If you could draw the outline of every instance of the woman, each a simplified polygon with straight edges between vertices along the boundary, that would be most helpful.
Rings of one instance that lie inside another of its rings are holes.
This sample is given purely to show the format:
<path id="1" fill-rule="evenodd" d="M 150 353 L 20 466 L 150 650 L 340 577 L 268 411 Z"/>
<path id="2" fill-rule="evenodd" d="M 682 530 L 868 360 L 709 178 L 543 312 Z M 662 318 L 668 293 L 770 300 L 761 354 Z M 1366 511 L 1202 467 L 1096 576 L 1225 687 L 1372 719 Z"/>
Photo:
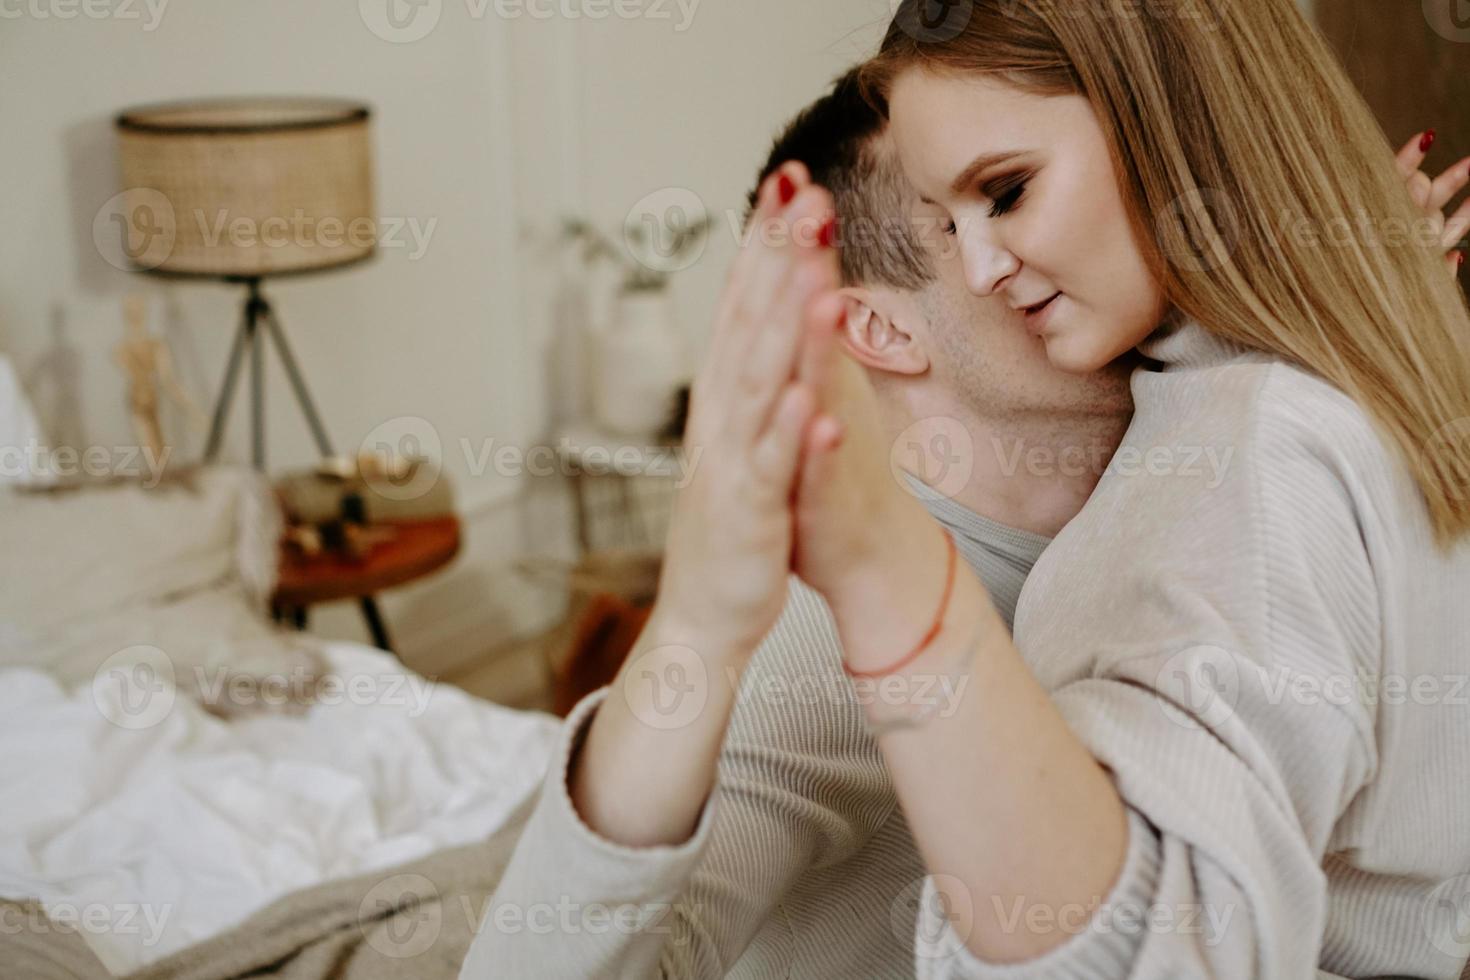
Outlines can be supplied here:
<path id="1" fill-rule="evenodd" d="M 851 428 L 844 450 L 806 456 L 796 503 L 798 569 L 834 606 L 851 671 L 893 679 L 940 671 L 961 650 L 974 677 L 960 712 L 887 737 L 882 745 L 932 881 L 920 924 L 921 972 L 961 976 L 1384 976 L 1459 977 L 1470 948 L 1470 716 L 1463 682 L 1470 622 L 1470 322 L 1461 293 L 1444 275 L 1437 228 L 1414 236 L 1416 217 L 1368 111 L 1290 0 L 1184 6 L 997 0 L 946 7 L 959 19 L 927 27 L 918 0 L 903 3 L 866 80 L 889 115 L 905 171 L 931 213 L 949 222 L 970 288 L 1020 308 L 1058 367 L 1092 371 L 1136 346 L 1159 366 L 1134 374 L 1135 423 L 1091 500 L 1038 562 L 1018 607 L 1013 645 L 972 575 L 947 572 L 946 546 L 863 453 L 865 392 L 846 369 L 817 388 Z M 1204 453 L 1229 462 L 1218 482 L 1188 463 Z M 930 643 L 913 644 L 932 616 L 940 628 Z"/>
<path id="2" fill-rule="evenodd" d="M 921 973 L 966 976 L 1190 976 L 1457 975 L 1463 962 L 1454 917 L 1470 865 L 1464 822 L 1470 730 L 1452 685 L 1428 705 L 1337 684 L 1366 672 L 1452 682 L 1470 568 L 1462 538 L 1465 444 L 1442 438 L 1434 461 L 1402 452 L 1391 440 L 1434 416 L 1470 418 L 1441 376 L 1465 380 L 1466 312 L 1431 243 L 1311 245 L 1297 218 L 1329 219 L 1359 202 L 1377 222 L 1415 216 L 1361 104 L 1286 0 L 1260 0 L 1211 24 L 1094 18 L 1005 0 L 973 6 L 967 29 L 945 41 L 907 45 L 920 5 L 903 4 L 870 78 L 888 104 L 909 175 L 953 226 L 971 285 L 1024 306 L 1054 300 L 1032 320 L 1057 363 L 1087 371 L 1138 344 L 1164 364 L 1134 378 L 1139 414 L 1124 446 L 1139 462 L 1114 468 L 1036 568 L 1011 639 L 983 590 L 928 513 L 893 480 L 866 379 L 834 351 L 842 312 L 830 242 L 830 199 L 793 165 L 764 185 L 756 218 L 795 228 L 797 244 L 768 248 L 759 235 L 737 262 L 693 401 L 688 437 L 706 460 L 678 501 L 660 596 L 639 655 L 596 715 L 565 793 L 613 858 L 684 845 L 710 799 L 720 732 L 660 725 L 654 678 L 689 687 L 706 665 L 741 666 L 780 613 L 788 567 L 824 593 L 837 619 L 849 670 L 861 684 L 886 686 L 871 716 L 931 879 L 918 926 Z M 1017 148 L 1025 168 L 950 190 L 976 156 Z M 1243 135 L 1225 116 L 1255 100 L 1280 113 L 1279 132 Z M 1436 181 L 1413 177 L 1420 205 L 1439 207 L 1465 184 L 1465 164 Z M 968 682 L 953 714 L 933 715 L 922 695 L 960 675 Z M 618 976 L 661 970 L 658 944 L 607 961 Z M 1431 410 L 1401 384 L 1403 352 L 1432 378 Z M 1236 208 L 1221 252 L 1196 200 Z M 705 716 L 736 693 L 716 678 L 699 692 Z M 1195 464 L 1208 450 L 1227 463 L 1218 483 Z M 1372 302 L 1433 322 L 1410 330 Z M 1318 128 L 1302 147 L 1282 146 L 1307 120 Z M 1333 132 L 1334 167 L 1310 155 Z M 1285 98 L 1289 69 L 1315 79 Z M 1409 174 L 1424 156 L 1418 143 L 1399 158 Z M 1465 212 L 1434 230 L 1458 240 Z M 1259 214 L 1287 222 L 1269 241 Z M 629 877 L 612 883 L 627 894 L 646 890 Z M 930 55 L 953 59 L 939 72 L 924 68 Z"/>

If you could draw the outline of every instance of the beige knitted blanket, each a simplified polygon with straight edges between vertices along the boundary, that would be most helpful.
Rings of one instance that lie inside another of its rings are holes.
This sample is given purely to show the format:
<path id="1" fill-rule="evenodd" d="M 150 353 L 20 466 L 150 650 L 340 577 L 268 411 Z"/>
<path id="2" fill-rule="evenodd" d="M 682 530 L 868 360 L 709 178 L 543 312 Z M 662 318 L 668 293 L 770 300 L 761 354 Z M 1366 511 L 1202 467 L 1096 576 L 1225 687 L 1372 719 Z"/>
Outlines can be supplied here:
<path id="1" fill-rule="evenodd" d="M 125 980 L 226 980 L 267 977 L 292 980 L 455 980 L 483 913 L 535 801 L 534 793 L 499 830 L 483 841 L 443 850 L 392 868 L 317 886 L 287 895 L 225 933 L 182 950 L 128 976 Z M 73 927 L 50 920 L 36 902 L 0 899 L 0 961 L 5 975 L 37 980 L 114 980 Z"/>

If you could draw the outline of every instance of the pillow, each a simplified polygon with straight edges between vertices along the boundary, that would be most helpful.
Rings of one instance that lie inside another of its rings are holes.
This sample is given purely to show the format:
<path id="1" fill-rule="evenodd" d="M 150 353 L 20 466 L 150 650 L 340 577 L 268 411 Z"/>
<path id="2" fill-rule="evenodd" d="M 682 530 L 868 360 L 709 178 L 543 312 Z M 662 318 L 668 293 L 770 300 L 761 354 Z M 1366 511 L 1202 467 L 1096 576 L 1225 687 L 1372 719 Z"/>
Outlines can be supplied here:
<path id="1" fill-rule="evenodd" d="M 12 492 L 0 510 L 0 622 L 19 622 L 34 628 L 49 627 L 196 590 L 235 575 L 237 522 L 242 493 L 249 480 L 248 471 L 210 467 L 150 488 L 132 482 L 113 482 L 37 492 Z"/>
<path id="2" fill-rule="evenodd" d="M 225 677 L 315 677 L 322 669 L 317 642 L 273 626 L 263 613 L 266 598 L 273 587 L 280 518 L 266 478 L 245 467 L 209 467 L 173 474 L 151 489 L 130 481 L 87 484 L 40 491 L 12 489 L 0 507 L 0 667 L 42 668 L 67 687 L 91 682 L 103 666 L 125 670 L 132 663 L 150 662 L 159 651 L 168 659 L 178 691 L 225 715 L 232 707 L 216 698 Z M 289 691 L 310 694 L 309 685 Z"/>
<path id="3" fill-rule="evenodd" d="M 53 478 L 34 473 L 25 463 L 28 452 L 46 444 L 40 426 L 8 358 L 0 353 L 0 485 L 47 485 Z"/>

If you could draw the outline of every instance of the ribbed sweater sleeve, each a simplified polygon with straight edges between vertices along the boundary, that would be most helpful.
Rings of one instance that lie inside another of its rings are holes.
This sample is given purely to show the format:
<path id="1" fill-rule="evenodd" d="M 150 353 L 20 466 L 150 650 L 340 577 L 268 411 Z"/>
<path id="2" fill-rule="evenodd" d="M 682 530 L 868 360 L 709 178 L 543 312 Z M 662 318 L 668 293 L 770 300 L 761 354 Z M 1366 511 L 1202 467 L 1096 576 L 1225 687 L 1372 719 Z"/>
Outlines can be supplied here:
<path id="1" fill-rule="evenodd" d="M 840 865 L 887 821 L 897 807 L 889 780 L 854 711 L 847 710 L 834 625 L 822 599 L 793 580 L 784 612 L 752 661 L 720 761 L 717 785 L 690 840 L 676 847 L 628 848 L 606 840 L 581 821 L 567 791 L 569 763 L 601 702 L 617 693 L 606 688 L 585 699 L 568 719 L 537 808 L 482 920 L 478 936 L 460 976 L 468 980 L 492 977 L 723 978 L 760 933 L 762 975 L 781 976 L 796 956 L 795 939 L 779 907 L 797 881 L 818 866 Z M 518 926 L 529 909 L 569 908 L 566 919 L 545 911 L 549 927 L 537 930 Z M 612 926 L 595 932 L 582 920 L 586 909 L 612 908 Z"/>
<path id="2" fill-rule="evenodd" d="M 913 904 L 925 876 L 880 751 L 866 727 L 864 708 L 841 667 L 842 650 L 831 611 L 821 596 L 792 576 L 785 609 L 745 670 L 718 765 L 717 784 L 690 840 L 676 847 L 626 848 L 605 840 L 580 820 L 567 792 L 570 761 L 608 690 L 587 697 L 568 718 L 533 814 L 482 921 L 461 975 L 464 980 L 506 977 L 692 978 L 903 978 L 912 976 Z M 986 585 L 1008 625 L 1026 576 L 1048 540 L 992 522 L 945 498 L 923 493 L 920 499 L 955 536 L 960 553 Z M 591 929 L 584 912 L 628 907 L 626 923 Z"/>

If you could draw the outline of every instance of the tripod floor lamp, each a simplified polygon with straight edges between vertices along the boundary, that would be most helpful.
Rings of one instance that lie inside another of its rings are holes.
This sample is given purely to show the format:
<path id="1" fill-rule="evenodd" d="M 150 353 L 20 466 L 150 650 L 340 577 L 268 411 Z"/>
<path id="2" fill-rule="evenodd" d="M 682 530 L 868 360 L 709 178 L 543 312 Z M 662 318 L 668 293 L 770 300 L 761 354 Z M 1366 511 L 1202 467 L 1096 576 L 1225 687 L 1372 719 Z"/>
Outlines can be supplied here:
<path id="1" fill-rule="evenodd" d="M 242 313 L 214 410 L 204 456 L 210 462 L 218 455 L 234 392 L 247 353 L 250 361 L 252 461 L 256 469 L 265 470 L 264 363 L 267 339 L 274 345 L 321 456 L 333 456 L 332 446 L 277 317 L 262 290 L 264 279 L 334 270 L 372 257 L 377 237 L 373 208 L 370 109 L 360 104 L 327 99 L 262 98 L 163 104 L 125 110 L 116 117 L 127 218 L 145 248 L 129 256 L 136 270 L 162 276 L 215 280 L 245 286 Z"/>
<path id="2" fill-rule="evenodd" d="M 274 345 L 322 458 L 333 456 L 331 443 L 279 322 L 261 287 L 266 279 L 332 270 L 369 259 L 376 245 L 369 109 L 357 103 L 311 98 L 261 98 L 164 104 L 127 109 L 115 118 L 123 180 L 123 215 L 129 226 L 127 239 L 143 245 L 127 255 L 136 270 L 162 276 L 217 280 L 245 287 L 243 310 L 214 409 L 204 459 L 211 462 L 219 451 L 235 388 L 248 351 L 251 380 L 251 442 L 253 467 L 265 471 L 264 364 L 267 339 Z M 360 597 L 362 610 L 378 647 L 391 648 L 375 599 L 369 594 Z M 296 610 L 297 626 L 304 626 L 304 608 Z"/>

